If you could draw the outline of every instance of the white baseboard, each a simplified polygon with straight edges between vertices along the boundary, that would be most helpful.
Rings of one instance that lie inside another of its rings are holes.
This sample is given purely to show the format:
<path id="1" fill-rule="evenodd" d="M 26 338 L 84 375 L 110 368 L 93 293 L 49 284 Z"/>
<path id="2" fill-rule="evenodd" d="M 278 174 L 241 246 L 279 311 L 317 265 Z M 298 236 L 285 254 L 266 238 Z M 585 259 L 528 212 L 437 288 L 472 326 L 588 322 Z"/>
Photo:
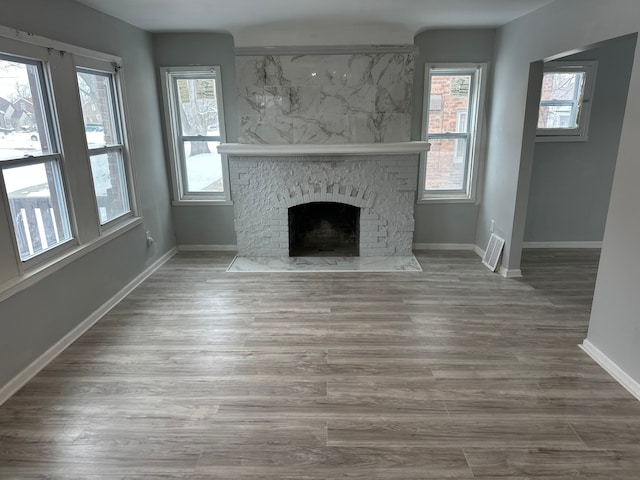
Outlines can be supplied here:
<path id="1" fill-rule="evenodd" d="M 464 250 L 466 251 L 473 250 L 475 246 L 473 244 L 453 243 L 413 243 L 413 250 L 417 251 L 434 250 Z"/>
<path id="2" fill-rule="evenodd" d="M 172 257 L 177 253 L 177 249 L 173 248 L 161 257 L 130 282 L 89 316 L 41 355 L 5 385 L 0 388 L 0 406 L 5 402 L 54 359 L 82 335 L 139 285 Z"/>
<path id="3" fill-rule="evenodd" d="M 571 241 L 567 242 L 523 242 L 523 248 L 538 249 L 552 248 L 557 249 L 598 249 L 602 248 L 602 241 Z"/>
<path id="4" fill-rule="evenodd" d="M 640 401 L 640 383 L 631 377 L 605 354 L 587 339 L 585 339 L 580 347 L 586 353 L 608 373 L 619 383 L 637 399 Z"/>
<path id="5" fill-rule="evenodd" d="M 504 277 L 505 278 L 518 278 L 522 277 L 522 274 L 521 269 L 508 269 L 503 266 L 500 266 L 498 271 L 500 275 Z"/>
<path id="6" fill-rule="evenodd" d="M 178 245 L 177 250 L 180 252 L 237 252 L 237 245 L 231 245 Z"/>
<path id="7" fill-rule="evenodd" d="M 441 244 L 419 243 L 414 243 L 412 248 L 416 251 L 425 250 L 466 250 L 475 252 L 480 258 L 483 258 L 485 254 L 484 250 L 478 246 L 473 244 Z M 522 277 L 522 273 L 520 269 L 507 269 L 501 265 L 499 268 L 499 274 L 506 278 L 517 278 Z"/>

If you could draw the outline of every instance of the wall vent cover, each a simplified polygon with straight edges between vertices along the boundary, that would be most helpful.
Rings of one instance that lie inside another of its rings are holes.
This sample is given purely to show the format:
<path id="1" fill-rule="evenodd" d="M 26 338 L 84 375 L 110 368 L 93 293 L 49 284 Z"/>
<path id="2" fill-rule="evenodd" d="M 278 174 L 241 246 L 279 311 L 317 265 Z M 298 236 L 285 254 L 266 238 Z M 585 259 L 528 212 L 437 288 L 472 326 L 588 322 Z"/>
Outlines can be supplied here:
<path id="1" fill-rule="evenodd" d="M 501 238 L 494 234 L 491 235 L 491 236 L 483 258 L 482 263 L 489 268 L 492 272 L 496 271 L 501 254 L 504 246 L 505 240 Z"/>

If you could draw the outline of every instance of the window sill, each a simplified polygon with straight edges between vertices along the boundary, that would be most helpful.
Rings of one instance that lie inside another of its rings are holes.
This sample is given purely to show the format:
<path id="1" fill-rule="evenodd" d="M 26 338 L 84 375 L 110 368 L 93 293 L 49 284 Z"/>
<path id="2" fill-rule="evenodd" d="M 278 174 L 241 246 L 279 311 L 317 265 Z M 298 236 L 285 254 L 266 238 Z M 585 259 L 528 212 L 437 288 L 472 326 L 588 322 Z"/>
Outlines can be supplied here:
<path id="1" fill-rule="evenodd" d="M 123 214 L 110 220 L 99 227 L 101 236 L 108 235 L 113 231 L 117 231 L 122 225 L 125 225 L 132 220 L 137 218 L 131 210 L 129 210 Z"/>
<path id="2" fill-rule="evenodd" d="M 476 202 L 475 198 L 470 198 L 466 196 L 463 197 L 449 196 L 447 197 L 422 197 L 417 200 L 416 204 L 441 204 L 445 203 L 468 204 L 475 204 Z"/>
<path id="3" fill-rule="evenodd" d="M 82 257 L 138 226 L 142 224 L 142 217 L 134 217 L 102 234 L 101 236 L 85 244 L 70 248 L 60 255 L 50 260 L 44 262 L 26 272 L 21 276 L 8 281 L 0 286 L 0 302 L 33 285 L 41 280 Z"/>
<path id="4" fill-rule="evenodd" d="M 172 206 L 180 207 L 191 206 L 224 206 L 233 205 L 233 201 L 224 199 L 218 200 L 208 199 L 206 200 L 186 200 L 172 201 Z"/>
<path id="5" fill-rule="evenodd" d="M 544 143 L 551 142 L 584 142 L 588 141 L 588 136 L 582 136 L 578 135 L 568 136 L 556 135 L 558 136 L 536 136 L 536 142 Z"/>

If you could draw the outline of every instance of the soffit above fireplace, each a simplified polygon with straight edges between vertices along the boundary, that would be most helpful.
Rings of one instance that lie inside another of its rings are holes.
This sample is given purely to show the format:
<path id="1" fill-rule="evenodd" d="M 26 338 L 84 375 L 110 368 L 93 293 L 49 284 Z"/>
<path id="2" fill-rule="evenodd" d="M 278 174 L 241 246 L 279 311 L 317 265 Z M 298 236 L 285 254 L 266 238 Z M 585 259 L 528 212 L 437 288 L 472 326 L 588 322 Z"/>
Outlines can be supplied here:
<path id="1" fill-rule="evenodd" d="M 295 156 L 300 157 L 338 155 L 350 156 L 369 155 L 380 155 L 415 154 L 428 151 L 430 144 L 424 141 L 410 141 L 408 142 L 348 144 L 285 144 L 281 145 L 265 144 L 252 144 L 226 143 L 218 146 L 218 152 L 232 156 L 243 156 L 280 157 Z"/>

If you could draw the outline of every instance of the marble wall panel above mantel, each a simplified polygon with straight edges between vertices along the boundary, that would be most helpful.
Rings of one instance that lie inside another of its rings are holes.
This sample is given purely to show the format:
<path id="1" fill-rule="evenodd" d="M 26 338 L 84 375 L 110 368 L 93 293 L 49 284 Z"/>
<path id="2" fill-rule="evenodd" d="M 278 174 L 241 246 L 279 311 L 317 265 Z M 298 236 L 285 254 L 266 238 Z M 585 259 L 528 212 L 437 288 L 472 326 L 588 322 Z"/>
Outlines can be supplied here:
<path id="1" fill-rule="evenodd" d="M 303 143 L 326 144 L 400 142 L 410 140 L 411 98 L 415 65 L 412 53 L 359 53 L 355 54 L 337 54 L 236 56 L 236 68 L 241 124 L 239 142 L 255 144 L 294 144 Z"/>

